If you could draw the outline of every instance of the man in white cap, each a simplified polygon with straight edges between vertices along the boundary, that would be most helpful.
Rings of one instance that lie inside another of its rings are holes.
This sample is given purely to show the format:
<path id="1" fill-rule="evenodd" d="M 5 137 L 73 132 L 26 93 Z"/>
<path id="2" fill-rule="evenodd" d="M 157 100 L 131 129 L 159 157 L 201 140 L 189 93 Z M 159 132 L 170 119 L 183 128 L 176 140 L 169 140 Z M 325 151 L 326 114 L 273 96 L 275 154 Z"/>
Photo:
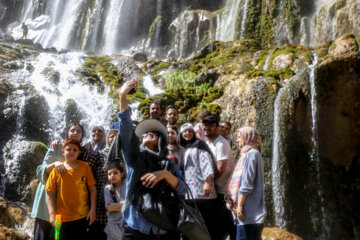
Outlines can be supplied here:
<path id="1" fill-rule="evenodd" d="M 172 163 L 171 170 L 155 169 L 164 158 L 165 160 L 168 153 L 167 147 L 168 141 L 168 134 L 165 126 L 159 120 L 153 119 L 148 119 L 143 121 L 133 130 L 127 99 L 127 95 L 132 88 L 136 87 L 138 81 L 132 80 L 125 83 L 119 93 L 120 103 L 119 107 L 120 111 L 118 115 L 119 119 L 119 133 L 112 145 L 109 155 L 108 161 L 119 161 L 123 157 L 126 167 L 127 172 L 126 185 L 126 200 L 123 207 L 124 223 L 124 227 L 123 240 L 146 239 L 155 239 L 158 234 L 160 240 L 171 239 L 179 239 L 179 235 L 173 232 L 164 230 L 144 217 L 138 210 L 135 200 L 138 189 L 143 188 L 152 189 L 164 179 L 178 196 L 184 196 L 187 191 L 187 189 L 182 179 L 182 175 L 180 170 L 175 163 Z"/>

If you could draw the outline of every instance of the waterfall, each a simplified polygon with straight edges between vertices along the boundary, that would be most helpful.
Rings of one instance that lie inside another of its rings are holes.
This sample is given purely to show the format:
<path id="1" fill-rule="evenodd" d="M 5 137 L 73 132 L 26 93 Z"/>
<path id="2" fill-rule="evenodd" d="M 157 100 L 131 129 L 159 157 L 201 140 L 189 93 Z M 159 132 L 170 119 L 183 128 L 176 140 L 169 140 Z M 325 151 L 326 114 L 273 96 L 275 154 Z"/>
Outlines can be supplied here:
<path id="1" fill-rule="evenodd" d="M 271 57 L 273 52 L 271 50 L 270 54 L 269 52 L 266 58 L 265 62 L 262 69 L 265 71 L 267 71 L 269 66 L 269 61 Z"/>
<path id="2" fill-rule="evenodd" d="M 280 126 L 281 122 L 282 107 L 281 102 L 281 98 L 285 91 L 284 87 L 279 90 L 274 103 L 274 112 L 273 135 L 272 158 L 272 191 L 274 206 L 275 216 L 275 220 L 276 226 L 281 228 L 286 229 L 287 225 L 284 216 L 285 212 L 284 203 L 284 187 L 281 180 L 281 158 L 280 154 L 281 144 L 281 137 L 280 139 L 281 130 Z"/>
<path id="3" fill-rule="evenodd" d="M 317 109 L 316 99 L 317 95 L 315 83 L 315 67 L 317 63 L 318 59 L 317 55 L 316 54 L 314 50 L 313 55 L 313 61 L 311 65 L 309 66 L 310 72 L 310 85 L 311 103 L 312 123 L 312 129 L 311 127 L 312 133 L 312 141 L 314 146 L 313 150 L 314 156 L 317 155 L 317 140 L 316 133 Z"/>
<path id="4" fill-rule="evenodd" d="M 247 14 L 248 4 L 248 0 L 245 0 L 245 3 L 243 8 L 242 19 L 241 24 L 240 35 L 240 39 L 244 39 L 245 37 L 245 29 Z"/>
<path id="5" fill-rule="evenodd" d="M 227 4 L 224 11 L 219 18 L 220 19 L 218 25 L 216 37 L 217 40 L 224 41 L 231 41 L 235 40 L 236 36 L 236 25 L 238 16 L 241 10 L 241 0 L 228 0 Z"/>
<path id="6" fill-rule="evenodd" d="M 84 124 L 85 128 L 97 124 L 101 125 L 105 127 L 109 126 L 109 113 L 112 102 L 108 97 L 109 88 L 105 87 L 104 93 L 98 93 L 96 89 L 81 82 L 77 76 L 76 73 L 81 67 L 86 56 L 80 53 L 55 54 L 49 53 L 41 53 L 36 59 L 30 60 L 24 65 L 32 65 L 34 69 L 32 73 L 26 70 L 26 66 L 22 69 L 7 76 L 15 83 L 20 83 L 24 82 L 32 85 L 39 94 L 44 97 L 49 107 L 50 119 L 49 118 L 50 128 L 48 131 L 53 139 L 61 137 L 62 132 L 66 126 L 64 110 L 69 99 L 74 100 L 83 117 L 81 123 Z M 51 78 L 58 78 L 55 81 Z"/>
<path id="7" fill-rule="evenodd" d="M 104 36 L 103 34 L 104 41 L 103 52 L 107 54 L 109 54 L 113 52 L 114 48 L 116 48 L 117 39 L 119 34 L 119 27 L 121 16 L 121 10 L 123 2 L 123 0 L 112 0 L 110 6 L 110 10 L 107 16 L 104 28 Z"/>
<path id="8" fill-rule="evenodd" d="M 329 228 L 331 224 L 327 222 L 326 214 L 324 207 L 324 194 L 322 189 L 320 176 L 321 172 L 320 165 L 320 160 L 318 154 L 318 145 L 317 128 L 318 112 L 317 105 L 318 107 L 317 100 L 317 92 L 315 80 L 316 78 L 315 72 L 315 68 L 318 62 L 318 57 L 315 51 L 313 51 L 313 61 L 309 68 L 309 75 L 311 102 L 311 111 L 312 123 L 311 130 L 312 134 L 311 139 L 313 146 L 310 155 L 310 160 L 315 163 L 316 171 L 317 193 L 320 199 L 320 203 L 318 205 L 321 214 L 320 218 L 313 216 L 312 220 L 314 226 L 320 229 L 321 237 L 323 239 L 329 239 L 329 236 L 326 234 L 330 232 Z"/>
<path id="9" fill-rule="evenodd" d="M 152 75 L 145 75 L 143 79 L 143 85 L 146 90 L 147 94 L 147 97 L 150 97 L 154 95 L 159 94 L 164 92 L 163 89 L 154 85 L 153 80 L 151 76 Z"/>

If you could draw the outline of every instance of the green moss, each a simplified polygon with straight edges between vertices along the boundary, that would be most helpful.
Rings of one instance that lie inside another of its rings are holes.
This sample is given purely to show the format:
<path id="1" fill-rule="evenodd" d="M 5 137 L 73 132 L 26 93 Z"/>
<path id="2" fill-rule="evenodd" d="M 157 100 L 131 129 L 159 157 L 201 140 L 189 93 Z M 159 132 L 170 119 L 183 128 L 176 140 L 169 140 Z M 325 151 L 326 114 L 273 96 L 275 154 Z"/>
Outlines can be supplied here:
<path id="1" fill-rule="evenodd" d="M 149 73 L 153 75 L 157 75 L 159 73 L 163 70 L 169 68 L 172 64 L 169 62 L 163 61 L 165 62 L 159 61 L 161 62 L 158 62 L 152 66 L 152 67 L 149 72 Z"/>
<path id="2" fill-rule="evenodd" d="M 263 4 L 262 7 L 262 13 L 260 17 L 260 27 L 259 25 L 260 31 L 260 37 L 259 38 L 261 42 L 261 46 L 264 48 L 272 48 L 275 44 L 274 34 L 275 22 L 274 20 L 276 16 L 275 17 L 276 1 L 274 0 L 270 0 L 272 1 L 268 1 L 268 4 Z"/>
<path id="3" fill-rule="evenodd" d="M 266 71 L 264 75 L 264 76 L 268 77 L 272 77 L 276 79 L 287 79 L 291 77 L 295 74 L 291 69 L 288 68 L 286 69 L 271 71 Z"/>
<path id="4" fill-rule="evenodd" d="M 162 16 L 157 16 L 152 23 L 149 29 L 148 36 L 148 38 L 152 38 L 153 35 L 156 29 L 156 26 L 158 22 L 162 21 Z"/>
<path id="5" fill-rule="evenodd" d="M 283 8 L 282 7 L 283 14 L 290 29 L 294 35 L 297 35 L 301 32 L 299 31 L 298 31 L 300 27 L 300 9 L 294 4 L 292 0 L 284 0 L 282 1 L 283 5 L 282 4 Z"/>
<path id="6" fill-rule="evenodd" d="M 143 76 L 139 77 L 138 75 L 138 85 L 135 93 L 133 94 L 128 95 L 127 98 L 128 102 L 130 103 L 139 101 L 139 102 L 143 101 L 146 97 L 146 93 L 144 88 L 143 85 Z"/>
<path id="7" fill-rule="evenodd" d="M 267 57 L 270 53 L 266 51 L 262 51 L 260 54 L 260 56 L 255 60 L 256 64 L 259 68 L 263 68 L 264 65 Z"/>
<path id="8" fill-rule="evenodd" d="M 161 94 L 153 96 L 142 101 L 140 105 L 140 113 L 146 117 L 149 115 L 149 107 L 151 102 L 156 100 L 160 102 L 162 106 L 175 105 L 178 109 L 181 121 L 191 121 L 195 120 L 196 115 L 198 112 L 199 105 L 203 106 L 201 109 L 205 108 L 210 110 L 209 107 L 215 113 L 220 112 L 217 107 L 210 104 L 214 100 L 219 98 L 223 94 L 222 90 L 214 87 L 209 83 L 204 83 L 198 86 L 195 81 L 196 77 L 196 74 L 187 70 L 167 74 L 166 79 L 165 92 Z"/>
<path id="9" fill-rule="evenodd" d="M 86 78 L 87 82 L 88 83 L 97 87 L 98 91 L 103 92 L 104 90 L 104 84 L 110 86 L 112 90 L 119 88 L 124 78 L 124 74 L 120 73 L 117 69 L 111 62 L 111 58 L 107 56 L 99 55 L 91 55 L 87 57 L 82 66 L 82 69 L 79 71 L 82 76 Z"/>
<path id="10" fill-rule="evenodd" d="M 224 7 L 217 10 L 213 12 L 213 14 L 220 15 L 223 13 L 228 6 L 229 4 L 229 0 L 227 0 L 227 1 Z"/>
<path id="11" fill-rule="evenodd" d="M 33 142 L 32 143 L 32 144 L 43 149 L 47 149 L 46 150 L 48 149 L 47 145 L 41 142 L 35 141 Z"/>
<path id="12" fill-rule="evenodd" d="M 326 56 L 329 52 L 329 47 L 331 46 L 332 42 L 333 41 L 330 41 L 326 43 L 321 45 L 321 46 L 316 49 L 316 53 L 320 59 L 321 58 L 322 58 Z"/>

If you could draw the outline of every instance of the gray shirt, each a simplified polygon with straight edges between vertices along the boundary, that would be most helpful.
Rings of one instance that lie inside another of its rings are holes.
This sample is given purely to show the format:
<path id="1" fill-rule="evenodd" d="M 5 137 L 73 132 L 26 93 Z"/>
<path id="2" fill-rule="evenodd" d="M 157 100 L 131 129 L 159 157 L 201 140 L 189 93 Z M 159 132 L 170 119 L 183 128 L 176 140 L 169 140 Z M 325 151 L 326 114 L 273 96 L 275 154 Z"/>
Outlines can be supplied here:
<path id="1" fill-rule="evenodd" d="M 122 211 L 119 211 L 115 212 L 107 212 L 108 221 L 104 231 L 108 236 L 114 239 L 122 239 L 122 226 L 123 218 Z M 122 184 L 119 188 L 115 188 L 115 197 L 118 203 L 125 200 L 125 193 L 126 185 L 127 184 L 123 183 Z M 109 202 L 110 203 L 114 202 L 110 192 L 111 186 L 112 185 L 107 185 L 104 190 L 105 202 L 105 206 L 107 206 Z"/>
<path id="2" fill-rule="evenodd" d="M 239 221 L 239 225 L 252 224 L 260 224 L 264 222 L 265 215 L 264 196 L 264 167 L 263 160 L 259 151 L 255 149 L 251 149 L 246 155 L 244 159 L 245 163 L 239 191 L 239 194 L 245 195 L 247 196 L 244 205 L 244 213 L 245 219 L 243 222 Z"/>

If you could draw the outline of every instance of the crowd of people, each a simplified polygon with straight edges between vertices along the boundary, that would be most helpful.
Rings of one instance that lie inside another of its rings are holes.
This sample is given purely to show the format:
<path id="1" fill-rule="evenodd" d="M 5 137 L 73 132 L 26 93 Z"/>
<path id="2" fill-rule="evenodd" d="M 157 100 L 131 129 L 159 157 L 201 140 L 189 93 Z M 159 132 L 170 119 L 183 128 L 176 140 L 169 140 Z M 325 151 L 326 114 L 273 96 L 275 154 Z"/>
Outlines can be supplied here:
<path id="1" fill-rule="evenodd" d="M 167 106 L 163 122 L 162 115 L 162 107 L 159 102 L 152 102 L 149 110 L 150 118 L 140 122 L 131 120 L 131 110 L 128 105 L 127 96 L 131 90 L 137 86 L 137 80 L 132 80 L 125 83 L 119 91 L 119 106 L 118 121 L 113 123 L 106 135 L 104 126 L 91 126 L 91 139 L 87 141 L 83 140 L 85 133 L 83 127 L 78 123 L 71 123 L 67 129 L 67 137 L 62 143 L 59 139 L 51 143 L 42 163 L 37 169 L 38 186 L 31 215 L 35 219 L 34 240 L 54 239 L 54 230 L 56 215 L 61 215 L 60 239 L 115 239 L 119 240 L 156 239 L 172 240 L 190 238 L 183 235 L 181 231 L 165 229 L 164 224 L 152 221 L 139 208 L 139 200 L 144 192 L 150 192 L 160 186 L 170 191 L 172 197 L 181 199 L 199 210 L 208 231 L 209 239 L 217 240 L 230 239 L 260 239 L 265 216 L 264 199 L 264 169 L 260 151 L 261 139 L 260 134 L 252 127 L 243 127 L 237 130 L 237 144 L 241 153 L 239 159 L 235 164 L 232 153 L 231 122 L 220 121 L 208 111 L 202 111 L 198 117 L 198 122 L 194 125 L 188 122 L 178 126 L 179 114 L 175 106 Z M 158 168 L 165 163 L 165 168 Z"/>

